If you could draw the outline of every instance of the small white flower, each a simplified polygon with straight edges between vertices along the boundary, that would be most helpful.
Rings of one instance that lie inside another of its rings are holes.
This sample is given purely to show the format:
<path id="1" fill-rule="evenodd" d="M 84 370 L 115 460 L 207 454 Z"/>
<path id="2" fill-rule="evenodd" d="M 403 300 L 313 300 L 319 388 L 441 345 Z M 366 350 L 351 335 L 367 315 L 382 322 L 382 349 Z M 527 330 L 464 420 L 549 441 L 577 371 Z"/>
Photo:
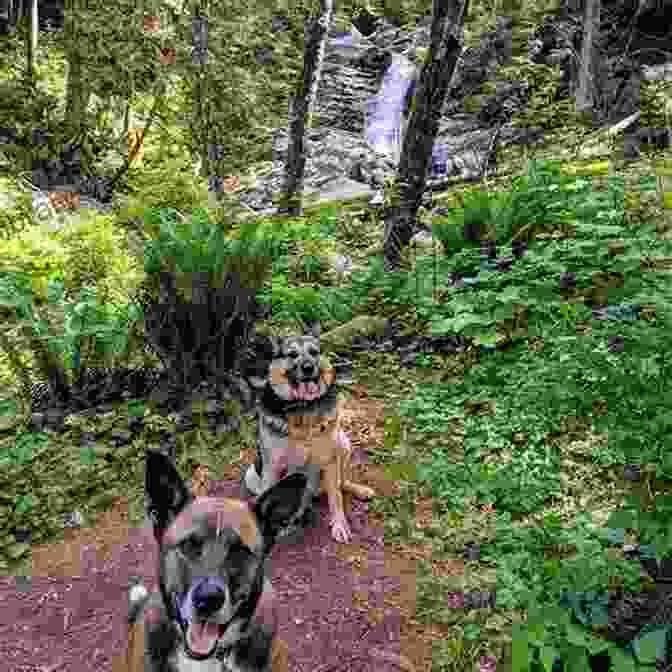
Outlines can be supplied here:
<path id="1" fill-rule="evenodd" d="M 339 275 L 346 274 L 350 272 L 352 268 L 352 261 L 351 257 L 338 254 L 333 259 L 334 268 Z"/>
<path id="2" fill-rule="evenodd" d="M 381 207 L 384 203 L 384 195 L 383 190 L 377 190 L 368 203 L 372 207 Z"/>
<path id="3" fill-rule="evenodd" d="M 82 526 L 83 522 L 83 518 L 82 513 L 76 510 L 71 512 L 66 512 L 64 515 L 64 527 L 69 528 L 78 528 Z"/>

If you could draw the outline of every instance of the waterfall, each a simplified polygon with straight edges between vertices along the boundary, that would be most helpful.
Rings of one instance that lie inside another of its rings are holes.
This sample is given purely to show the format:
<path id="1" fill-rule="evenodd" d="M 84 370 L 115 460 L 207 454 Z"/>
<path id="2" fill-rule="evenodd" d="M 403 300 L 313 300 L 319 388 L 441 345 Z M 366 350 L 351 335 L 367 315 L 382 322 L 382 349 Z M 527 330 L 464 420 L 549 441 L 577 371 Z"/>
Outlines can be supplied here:
<path id="1" fill-rule="evenodd" d="M 406 123 L 403 114 L 405 97 L 415 74 L 415 66 L 411 61 L 401 54 L 393 54 L 391 63 L 384 75 L 379 93 L 368 104 L 366 137 L 370 146 L 379 153 L 388 155 L 397 165 L 400 157 Z"/>

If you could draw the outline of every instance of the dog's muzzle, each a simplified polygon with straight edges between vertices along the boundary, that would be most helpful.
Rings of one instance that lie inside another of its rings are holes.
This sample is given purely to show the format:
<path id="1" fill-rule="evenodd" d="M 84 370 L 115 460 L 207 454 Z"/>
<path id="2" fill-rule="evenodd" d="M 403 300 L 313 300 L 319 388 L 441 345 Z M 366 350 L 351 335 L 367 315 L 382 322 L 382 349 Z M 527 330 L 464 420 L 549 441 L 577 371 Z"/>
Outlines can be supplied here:
<path id="1" fill-rule="evenodd" d="M 318 370 L 313 362 L 304 362 L 301 367 L 301 371 L 304 378 L 307 379 L 313 378 L 317 376 Z"/>
<path id="2" fill-rule="evenodd" d="M 237 612 L 225 623 L 221 624 L 213 622 L 196 620 L 196 613 L 214 613 L 220 609 L 227 599 L 227 588 L 225 583 L 220 577 L 209 577 L 202 580 L 187 592 L 175 596 L 175 604 L 178 621 L 184 635 L 184 647 L 188 656 L 197 660 L 201 660 L 211 657 L 217 650 L 219 641 L 234 618 Z"/>

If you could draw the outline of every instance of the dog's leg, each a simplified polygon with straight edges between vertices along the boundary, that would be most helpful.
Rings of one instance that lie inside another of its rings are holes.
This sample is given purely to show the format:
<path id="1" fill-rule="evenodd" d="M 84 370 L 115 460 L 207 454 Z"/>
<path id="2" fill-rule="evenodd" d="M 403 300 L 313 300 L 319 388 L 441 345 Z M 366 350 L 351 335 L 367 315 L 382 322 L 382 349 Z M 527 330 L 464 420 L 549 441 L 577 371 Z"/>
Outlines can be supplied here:
<path id="1" fill-rule="evenodd" d="M 325 487 L 328 499 L 330 512 L 330 521 L 332 537 L 339 542 L 346 543 L 350 541 L 351 533 L 349 525 L 344 512 L 344 504 L 342 492 L 342 483 L 341 476 L 343 463 L 342 462 L 342 456 L 338 455 L 335 460 L 324 469 L 324 475 Z"/>
<path id="2" fill-rule="evenodd" d="M 282 437 L 280 441 L 284 440 L 284 445 L 276 445 L 267 455 L 268 459 L 264 459 L 264 469 L 260 479 L 260 493 L 263 494 L 290 473 L 296 470 L 296 467 L 300 466 L 303 462 L 293 459 L 289 452 L 287 437 Z M 254 481 L 254 475 L 250 480 Z M 248 469 L 248 473 L 253 469 Z"/>
<path id="3" fill-rule="evenodd" d="M 375 496 L 375 491 L 370 487 L 359 484 L 349 481 L 345 481 L 343 486 L 343 490 L 352 494 L 359 499 L 365 500 L 369 500 Z"/>
<path id="4" fill-rule="evenodd" d="M 311 516 L 316 512 L 313 508 L 313 499 L 320 496 L 321 476 L 321 470 L 319 465 L 307 464 L 307 465 L 290 468 L 289 473 L 296 471 L 304 474 L 307 478 L 307 484 L 301 504 L 291 523 L 296 525 L 312 524 L 312 519 L 308 517 Z"/>
<path id="5" fill-rule="evenodd" d="M 273 642 L 272 651 L 271 672 L 289 672 L 289 653 L 287 644 L 282 640 L 276 637 Z"/>
<path id="6" fill-rule="evenodd" d="M 271 479 L 271 457 L 266 450 L 268 445 L 271 445 L 272 438 L 263 424 L 264 420 L 259 410 L 256 415 L 256 456 L 254 465 L 250 465 L 245 473 L 245 484 L 248 490 L 256 496 L 261 495 L 272 484 Z"/>
<path id="7" fill-rule="evenodd" d="M 369 487 L 355 483 L 349 479 L 352 454 L 352 446 L 349 438 L 345 432 L 339 429 L 337 441 L 343 448 L 342 474 L 343 490 L 349 492 L 359 499 L 370 499 L 375 496 L 375 491 Z"/>
<path id="8" fill-rule="evenodd" d="M 145 672 L 145 641 L 144 622 L 131 625 L 129 633 L 129 644 L 127 664 L 127 670 L 130 672 Z"/>
<path id="9" fill-rule="evenodd" d="M 145 672 L 145 635 L 144 622 L 140 621 L 129 624 L 127 632 L 127 646 L 125 655 L 114 656 L 113 664 L 113 672 Z"/>

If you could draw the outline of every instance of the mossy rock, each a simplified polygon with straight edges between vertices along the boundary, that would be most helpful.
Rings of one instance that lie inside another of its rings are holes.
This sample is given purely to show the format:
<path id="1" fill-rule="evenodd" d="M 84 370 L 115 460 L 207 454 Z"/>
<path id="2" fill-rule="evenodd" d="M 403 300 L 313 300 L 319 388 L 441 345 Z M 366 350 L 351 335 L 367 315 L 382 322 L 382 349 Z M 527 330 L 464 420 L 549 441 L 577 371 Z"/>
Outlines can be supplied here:
<path id="1" fill-rule="evenodd" d="M 348 322 L 328 332 L 322 334 L 320 341 L 326 352 L 333 349 L 337 350 L 349 347 L 352 343 L 354 337 L 358 335 L 363 336 L 368 336 L 381 335 L 384 331 L 387 324 L 387 319 L 366 315 L 362 315 L 354 318 Z"/>
<path id="2" fill-rule="evenodd" d="M 329 258 L 337 254 L 337 248 L 334 241 L 320 239 L 322 240 L 299 240 L 294 242 L 294 252 L 290 255 L 289 266 L 290 281 L 304 282 L 310 281 L 328 284 L 332 265 Z"/>

